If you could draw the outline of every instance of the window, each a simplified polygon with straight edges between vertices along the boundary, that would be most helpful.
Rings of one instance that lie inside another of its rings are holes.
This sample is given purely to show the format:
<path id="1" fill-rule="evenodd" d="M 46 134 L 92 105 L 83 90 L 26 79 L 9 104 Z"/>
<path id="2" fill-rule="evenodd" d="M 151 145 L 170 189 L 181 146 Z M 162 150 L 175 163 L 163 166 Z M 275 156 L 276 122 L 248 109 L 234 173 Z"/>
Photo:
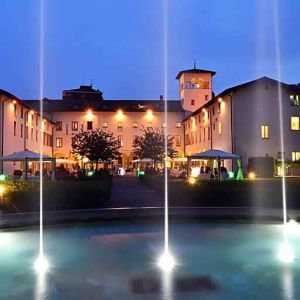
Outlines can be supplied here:
<path id="1" fill-rule="evenodd" d="M 72 121 L 72 131 L 78 131 L 78 122 L 76 121 Z"/>
<path id="2" fill-rule="evenodd" d="M 87 121 L 87 130 L 93 130 L 93 121 Z"/>
<path id="3" fill-rule="evenodd" d="M 38 130 L 36 130 L 36 142 L 38 142 Z"/>
<path id="4" fill-rule="evenodd" d="M 28 139 L 28 126 L 26 126 L 25 131 L 25 138 Z"/>
<path id="5" fill-rule="evenodd" d="M 36 118 L 36 126 L 38 126 L 39 120 L 38 121 L 39 117 L 37 115 Z"/>
<path id="6" fill-rule="evenodd" d="M 221 104 L 222 103 L 218 102 L 218 113 L 221 113 Z"/>
<path id="7" fill-rule="evenodd" d="M 164 121 L 161 125 L 162 128 L 166 128 L 166 123 Z"/>
<path id="8" fill-rule="evenodd" d="M 295 151 L 293 152 L 292 153 L 292 161 L 300 161 L 300 151 Z"/>
<path id="9" fill-rule="evenodd" d="M 56 146 L 57 148 L 61 148 L 62 146 L 62 138 L 56 138 Z"/>
<path id="10" fill-rule="evenodd" d="M 222 125 L 220 121 L 218 124 L 218 134 L 221 135 L 222 133 Z"/>
<path id="11" fill-rule="evenodd" d="M 117 124 L 117 128 L 123 128 L 123 122 L 118 122 Z"/>
<path id="12" fill-rule="evenodd" d="M 182 123 L 178 121 L 178 123 L 177 121 L 175 127 L 177 128 L 181 128 L 181 125 Z"/>
<path id="13" fill-rule="evenodd" d="M 133 128 L 138 128 L 138 122 L 133 122 L 132 125 Z"/>
<path id="14" fill-rule="evenodd" d="M 210 140 L 210 132 L 211 134 L 210 129 L 210 125 L 208 128 L 208 140 Z"/>
<path id="15" fill-rule="evenodd" d="M 290 102 L 292 106 L 300 106 L 300 95 L 290 95 Z"/>
<path id="16" fill-rule="evenodd" d="M 193 99 L 192 98 L 191 103 L 192 106 L 195 105 L 195 100 Z"/>
<path id="17" fill-rule="evenodd" d="M 104 122 L 102 126 L 104 128 L 108 128 L 108 123 L 106 122 Z"/>
<path id="18" fill-rule="evenodd" d="M 213 104 L 212 109 L 212 113 L 214 117 L 215 114 L 215 106 Z"/>
<path id="19" fill-rule="evenodd" d="M 33 140 L 34 130 L 35 129 L 31 128 L 31 140 Z"/>
<path id="20" fill-rule="evenodd" d="M 20 129 L 21 133 L 21 137 L 23 137 L 23 124 L 21 124 Z"/>
<path id="21" fill-rule="evenodd" d="M 205 95 L 205 101 L 208 101 L 208 95 Z"/>
<path id="22" fill-rule="evenodd" d="M 269 139 L 269 126 L 267 125 L 262 125 L 261 128 L 261 138 L 264 139 Z"/>
<path id="23" fill-rule="evenodd" d="M 56 124 L 56 131 L 62 131 L 62 121 L 57 121 Z"/>
<path id="24" fill-rule="evenodd" d="M 291 117 L 291 130 L 294 130 L 299 131 L 300 129 L 300 117 L 296 117 L 295 116 Z"/>
<path id="25" fill-rule="evenodd" d="M 17 104 L 15 103 L 13 104 L 14 110 L 14 114 L 16 117 L 17 113 Z"/>
<path id="26" fill-rule="evenodd" d="M 176 147 L 180 147 L 181 145 L 181 136 L 180 135 L 176 135 L 175 138 L 175 145 Z"/>
<path id="27" fill-rule="evenodd" d="M 17 125 L 15 120 L 14 122 L 14 136 L 18 135 L 16 133 L 16 129 Z"/>
<path id="28" fill-rule="evenodd" d="M 205 136 L 206 132 L 205 131 L 205 127 L 203 130 L 203 141 L 205 141 Z"/>
<path id="29" fill-rule="evenodd" d="M 120 146 L 123 146 L 123 136 L 122 135 L 118 135 L 118 142 Z"/>
<path id="30" fill-rule="evenodd" d="M 24 110 L 22 106 L 21 107 L 21 119 L 23 119 L 24 114 Z"/>

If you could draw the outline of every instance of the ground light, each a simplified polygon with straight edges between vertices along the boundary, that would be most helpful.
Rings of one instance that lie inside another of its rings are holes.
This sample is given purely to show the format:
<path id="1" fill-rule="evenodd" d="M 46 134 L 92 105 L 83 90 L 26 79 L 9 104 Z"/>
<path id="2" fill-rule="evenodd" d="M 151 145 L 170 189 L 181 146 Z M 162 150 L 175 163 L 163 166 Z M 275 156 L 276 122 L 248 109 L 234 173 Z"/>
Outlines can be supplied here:
<path id="1" fill-rule="evenodd" d="M 176 264 L 174 258 L 170 252 L 165 250 L 161 257 L 160 257 L 158 261 L 158 265 L 162 271 L 167 272 L 168 272 L 172 271 Z"/>
<path id="2" fill-rule="evenodd" d="M 38 273 L 46 273 L 49 269 L 49 264 L 47 259 L 41 252 L 40 254 L 36 260 L 34 264 L 34 270 Z"/>
<path id="3" fill-rule="evenodd" d="M 251 179 L 252 180 L 256 178 L 256 174 L 254 172 L 250 172 L 248 176 L 250 180 Z"/>
<path id="4" fill-rule="evenodd" d="M 196 178 L 194 177 L 189 177 L 188 181 L 190 185 L 194 185 L 196 182 Z"/>

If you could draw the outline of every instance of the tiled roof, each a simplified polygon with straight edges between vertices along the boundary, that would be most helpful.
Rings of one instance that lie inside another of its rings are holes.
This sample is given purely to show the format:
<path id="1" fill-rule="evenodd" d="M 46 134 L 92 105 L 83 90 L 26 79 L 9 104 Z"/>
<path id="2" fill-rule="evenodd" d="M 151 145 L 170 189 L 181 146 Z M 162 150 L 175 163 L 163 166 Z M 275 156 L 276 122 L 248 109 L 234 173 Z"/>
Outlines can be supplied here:
<path id="1" fill-rule="evenodd" d="M 105 112 L 116 111 L 119 109 L 129 112 L 142 112 L 148 109 L 159 112 L 163 112 L 165 103 L 164 101 L 154 100 L 105 100 L 81 99 L 69 101 L 63 100 L 56 100 L 44 99 L 44 111 L 47 112 L 79 111 L 86 111 L 87 109 L 91 109 L 95 111 L 101 111 Z M 184 111 L 181 105 L 181 101 L 177 100 L 167 100 L 168 111 L 173 112 L 184 112 Z M 30 106 L 38 110 L 39 104 L 39 100 L 26 100 L 25 102 Z"/>
<path id="2" fill-rule="evenodd" d="M 216 73 L 215 71 L 214 71 L 202 69 L 198 69 L 194 68 L 193 69 L 189 69 L 180 71 L 177 75 L 176 78 L 177 79 L 179 79 L 183 73 L 211 73 L 213 77 Z"/>

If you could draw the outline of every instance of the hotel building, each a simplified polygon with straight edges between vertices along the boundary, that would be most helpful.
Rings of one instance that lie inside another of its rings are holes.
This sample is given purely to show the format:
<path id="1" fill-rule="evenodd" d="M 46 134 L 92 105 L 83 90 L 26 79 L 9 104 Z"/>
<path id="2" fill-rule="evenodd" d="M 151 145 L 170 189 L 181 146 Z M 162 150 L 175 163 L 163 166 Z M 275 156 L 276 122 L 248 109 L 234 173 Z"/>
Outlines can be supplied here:
<path id="1" fill-rule="evenodd" d="M 176 77 L 179 83 L 179 92 L 180 100 L 165 100 L 162 95 L 158 100 L 104 100 L 101 91 L 94 89 L 90 86 L 82 86 L 78 89 L 66 90 L 62 92 L 62 99 L 56 100 L 44 99 L 44 119 L 39 118 L 39 100 L 22 100 L 7 91 L 0 90 L 1 110 L 0 116 L 1 120 L 1 156 L 24 150 L 39 151 L 40 133 L 40 122 L 43 122 L 43 135 L 44 153 L 52 157 L 68 159 L 72 158 L 71 151 L 72 136 L 81 130 L 92 130 L 98 128 L 112 132 L 121 144 L 121 155 L 116 164 L 128 167 L 135 158 L 133 154 L 132 143 L 135 136 L 141 134 L 141 128 L 163 128 L 168 126 L 168 133 L 175 137 L 174 144 L 180 158 L 210 149 L 218 149 L 242 155 L 243 168 L 246 169 L 250 157 L 270 156 L 280 160 L 284 156 L 286 160 L 296 161 L 300 159 L 300 84 L 285 84 L 266 77 L 231 87 L 217 95 L 213 93 L 213 77 L 216 73 L 212 71 L 193 68 L 188 70 L 180 71 Z M 11 173 L 13 169 L 21 169 L 20 165 L 12 163 L 5 163 L 2 170 L 2 164 L 0 172 Z M 164 101 L 168 101 L 168 125 L 164 121 Z M 281 133 L 284 141 L 284 154 L 281 150 Z"/>

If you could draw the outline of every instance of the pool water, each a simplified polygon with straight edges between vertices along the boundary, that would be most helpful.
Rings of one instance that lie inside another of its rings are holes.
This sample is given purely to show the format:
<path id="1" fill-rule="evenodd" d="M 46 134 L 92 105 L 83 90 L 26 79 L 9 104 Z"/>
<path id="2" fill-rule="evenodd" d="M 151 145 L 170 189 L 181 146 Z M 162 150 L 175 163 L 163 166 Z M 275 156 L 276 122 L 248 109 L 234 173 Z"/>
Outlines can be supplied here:
<path id="1" fill-rule="evenodd" d="M 37 275 L 33 269 L 33 264 L 38 253 L 38 229 L 31 229 L 0 232 L 0 299 L 133 299 L 231 299 L 300 299 L 300 261 L 296 260 L 287 266 L 278 260 L 277 253 L 282 241 L 282 226 L 273 224 L 215 223 L 182 223 L 170 224 L 170 247 L 178 263 L 173 273 L 163 274 L 158 270 L 156 262 L 163 250 L 163 227 L 157 223 L 115 224 L 110 225 L 98 223 L 86 225 L 70 225 L 62 227 L 49 227 L 45 229 L 45 252 L 51 265 L 50 271 L 45 275 Z M 296 258 L 300 256 L 299 236 L 295 235 L 289 238 L 290 244 L 293 248 Z"/>

